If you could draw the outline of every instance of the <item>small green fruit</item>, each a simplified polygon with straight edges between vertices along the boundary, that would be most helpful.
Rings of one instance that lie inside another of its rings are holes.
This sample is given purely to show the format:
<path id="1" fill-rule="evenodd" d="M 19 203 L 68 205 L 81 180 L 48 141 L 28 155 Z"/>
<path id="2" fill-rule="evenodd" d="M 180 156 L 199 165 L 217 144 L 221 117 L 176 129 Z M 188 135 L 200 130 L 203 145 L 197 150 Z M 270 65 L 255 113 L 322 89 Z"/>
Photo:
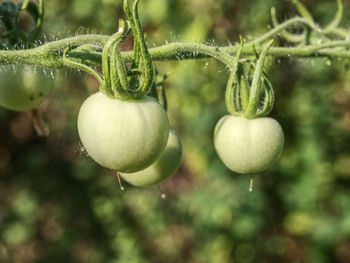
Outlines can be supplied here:
<path id="1" fill-rule="evenodd" d="M 54 86 L 53 80 L 45 76 L 43 69 L 38 68 L 34 70 L 34 68 L 29 66 L 17 66 L 16 70 L 14 71 L 12 66 L 4 66 L 0 68 L 0 106 L 15 111 L 24 111 L 31 110 L 42 102 L 46 98 L 53 88 Z"/>
<path id="2" fill-rule="evenodd" d="M 280 156 L 282 152 L 284 144 L 284 135 L 281 127 L 277 121 L 271 118 L 266 117 L 253 119 L 248 119 L 231 115 L 226 115 L 220 119 L 215 128 L 214 137 L 214 142 L 215 148 L 220 158 L 229 169 L 235 172 L 243 174 L 260 172 L 265 170 L 271 166 Z"/>
<path id="3" fill-rule="evenodd" d="M 148 186 L 157 184 L 165 180 L 174 174 L 178 169 L 181 163 L 182 157 L 182 148 L 180 139 L 176 132 L 173 128 L 170 128 L 168 141 L 165 149 L 156 161 L 150 166 L 143 170 L 133 173 L 121 173 L 122 178 L 129 183 L 136 186 Z"/>

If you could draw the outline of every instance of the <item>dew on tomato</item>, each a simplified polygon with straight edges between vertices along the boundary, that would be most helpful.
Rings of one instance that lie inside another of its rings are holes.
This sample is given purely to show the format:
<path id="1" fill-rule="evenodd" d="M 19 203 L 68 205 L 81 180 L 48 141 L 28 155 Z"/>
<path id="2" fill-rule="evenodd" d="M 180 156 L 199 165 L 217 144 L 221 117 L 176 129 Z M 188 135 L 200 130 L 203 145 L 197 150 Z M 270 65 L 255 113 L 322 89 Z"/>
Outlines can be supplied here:
<path id="1" fill-rule="evenodd" d="M 153 163 L 163 151 L 167 143 L 169 132 L 169 125 L 167 115 L 161 105 L 153 98 L 146 96 L 139 99 L 130 99 L 126 100 L 114 99 L 107 96 L 100 92 L 97 92 L 85 100 L 80 109 L 78 117 L 78 130 L 81 141 L 87 152 L 94 160 L 102 166 L 121 172 L 130 173 L 144 169 Z"/>
<path id="2" fill-rule="evenodd" d="M 214 135 L 214 146 L 220 158 L 229 169 L 235 172 L 244 174 L 251 173 L 255 173 L 263 171 L 270 167 L 280 156 L 282 152 L 284 144 L 284 136 L 282 128 L 276 120 L 268 117 L 253 119 L 248 119 L 231 115 L 226 115 L 220 119 L 215 128 Z"/>

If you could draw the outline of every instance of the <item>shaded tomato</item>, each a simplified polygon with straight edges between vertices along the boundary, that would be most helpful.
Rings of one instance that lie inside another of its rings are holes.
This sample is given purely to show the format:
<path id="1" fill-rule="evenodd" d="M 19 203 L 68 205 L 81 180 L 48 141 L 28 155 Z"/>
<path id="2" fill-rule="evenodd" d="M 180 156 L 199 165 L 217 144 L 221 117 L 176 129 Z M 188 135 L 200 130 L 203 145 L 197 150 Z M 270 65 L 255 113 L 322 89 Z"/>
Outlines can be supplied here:
<path id="1" fill-rule="evenodd" d="M 180 139 L 176 132 L 173 128 L 170 128 L 168 141 L 165 149 L 154 163 L 150 166 L 143 170 L 133 173 L 121 173 L 122 178 L 129 183 L 136 186 L 148 186 L 157 184 L 165 180 L 171 176 L 176 173 L 181 163 L 182 157 L 182 147 Z"/>
<path id="2" fill-rule="evenodd" d="M 0 69 L 0 106 L 13 111 L 26 111 L 32 109 L 41 103 L 48 95 L 54 87 L 53 81 L 50 77 L 46 77 L 43 69 L 39 68 L 34 69 L 33 67 L 27 66 L 16 66 L 15 71 L 12 66 L 2 66 Z"/>

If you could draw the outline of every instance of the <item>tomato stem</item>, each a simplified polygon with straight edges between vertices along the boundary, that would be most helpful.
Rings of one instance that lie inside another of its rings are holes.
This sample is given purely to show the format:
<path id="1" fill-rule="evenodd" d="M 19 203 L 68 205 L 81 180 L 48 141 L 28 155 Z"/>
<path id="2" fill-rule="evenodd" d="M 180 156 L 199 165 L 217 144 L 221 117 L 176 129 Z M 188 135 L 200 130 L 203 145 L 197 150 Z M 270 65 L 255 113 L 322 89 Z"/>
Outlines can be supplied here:
<path id="1" fill-rule="evenodd" d="M 249 187 L 249 192 L 252 192 L 253 190 L 253 178 L 251 174 L 250 178 Z"/>
<path id="2" fill-rule="evenodd" d="M 260 92 L 261 80 L 263 72 L 263 67 L 265 59 L 270 48 L 273 43 L 274 40 L 270 40 L 265 46 L 257 62 L 255 69 L 251 87 L 249 97 L 249 102 L 245 113 L 245 117 L 250 118 L 254 118 L 257 113 L 258 108 L 259 104 Z"/>
<path id="3" fill-rule="evenodd" d="M 122 182 L 120 174 L 117 170 L 116 173 L 119 185 L 121 190 L 124 191 L 125 189 L 123 185 L 122 186 Z"/>

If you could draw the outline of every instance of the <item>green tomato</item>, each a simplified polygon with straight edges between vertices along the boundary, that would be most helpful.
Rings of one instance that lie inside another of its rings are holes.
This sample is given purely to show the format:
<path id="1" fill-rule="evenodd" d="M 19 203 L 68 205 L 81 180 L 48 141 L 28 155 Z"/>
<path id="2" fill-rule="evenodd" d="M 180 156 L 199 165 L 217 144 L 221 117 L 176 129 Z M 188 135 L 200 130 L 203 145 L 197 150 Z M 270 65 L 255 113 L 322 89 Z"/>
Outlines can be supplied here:
<path id="1" fill-rule="evenodd" d="M 229 169 L 235 172 L 243 174 L 260 172 L 267 169 L 269 167 L 279 158 L 282 152 L 284 144 L 284 135 L 281 127 L 277 121 L 268 117 L 253 119 L 248 119 L 231 115 L 226 115 L 220 119 L 215 128 L 214 135 L 214 142 L 215 148 L 220 158 Z"/>
<path id="2" fill-rule="evenodd" d="M 34 70 L 34 68 L 29 66 L 16 66 L 16 70 L 14 71 L 12 66 L 4 66 L 0 68 L 0 106 L 1 106 L 10 110 L 19 111 L 26 111 L 32 109 L 41 103 L 46 98 L 53 88 L 53 81 L 45 76 L 43 69 L 38 68 Z"/>
<path id="3" fill-rule="evenodd" d="M 150 166 L 143 170 L 133 173 L 121 173 L 122 178 L 129 183 L 136 186 L 148 186 L 157 184 L 165 180 L 174 174 L 180 166 L 182 158 L 182 148 L 180 139 L 176 132 L 173 128 L 170 128 L 168 141 L 165 149 L 155 162 Z"/>
<path id="4" fill-rule="evenodd" d="M 130 173 L 144 169 L 153 163 L 163 151 L 167 143 L 169 132 L 169 125 L 167 115 L 162 106 L 153 98 L 146 96 L 139 99 L 132 99 L 126 100 L 112 99 L 100 92 L 97 92 L 85 100 L 80 109 L 78 117 L 78 130 L 81 141 L 87 152 L 94 160 L 102 166 L 121 172 Z"/>

